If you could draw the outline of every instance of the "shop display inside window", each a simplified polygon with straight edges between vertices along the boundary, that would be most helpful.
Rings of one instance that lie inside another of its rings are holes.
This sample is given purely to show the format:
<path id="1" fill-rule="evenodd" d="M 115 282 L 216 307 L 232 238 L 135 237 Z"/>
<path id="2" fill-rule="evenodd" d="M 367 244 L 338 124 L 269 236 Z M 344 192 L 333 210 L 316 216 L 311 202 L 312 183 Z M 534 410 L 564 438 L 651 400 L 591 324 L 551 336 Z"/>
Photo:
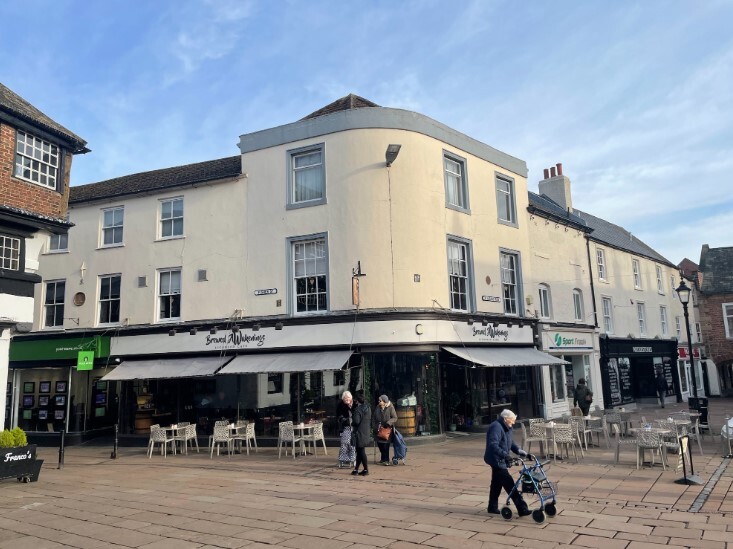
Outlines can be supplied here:
<path id="1" fill-rule="evenodd" d="M 67 382 L 65 381 L 56 381 L 55 386 L 55 392 L 58 393 L 66 393 L 67 389 Z"/>
<path id="2" fill-rule="evenodd" d="M 23 393 L 34 393 L 35 391 L 35 382 L 24 382 L 23 387 Z"/>
<path id="3" fill-rule="evenodd" d="M 43 394 L 46 393 L 50 393 L 51 391 L 51 381 L 41 381 L 39 384 L 39 393 Z"/>

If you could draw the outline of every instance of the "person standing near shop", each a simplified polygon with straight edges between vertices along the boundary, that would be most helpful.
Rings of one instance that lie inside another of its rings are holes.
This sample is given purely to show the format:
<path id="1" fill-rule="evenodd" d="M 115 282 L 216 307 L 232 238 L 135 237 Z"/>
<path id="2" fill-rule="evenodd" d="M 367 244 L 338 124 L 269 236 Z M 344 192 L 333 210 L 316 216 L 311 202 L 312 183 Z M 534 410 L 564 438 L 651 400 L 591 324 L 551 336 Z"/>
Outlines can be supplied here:
<path id="1" fill-rule="evenodd" d="M 378 403 L 373 416 L 375 425 L 375 431 L 380 425 L 392 429 L 398 418 L 396 411 L 386 395 L 380 395 Z M 389 452 L 392 436 L 387 440 L 377 438 L 377 442 L 380 452 L 380 459 L 379 464 L 387 466 L 390 465 Z"/>
<path id="2" fill-rule="evenodd" d="M 368 462 L 366 454 L 366 448 L 371 442 L 371 410 L 369 406 L 365 404 L 365 400 L 363 394 L 357 393 L 355 397 L 356 403 L 356 407 L 352 414 L 352 420 L 353 444 L 356 448 L 356 454 L 355 467 L 351 474 L 356 475 L 364 476 L 368 475 Z M 359 471 L 359 465 L 362 465 L 362 471 Z"/>
<path id="3" fill-rule="evenodd" d="M 487 432 L 484 462 L 492 467 L 492 474 L 487 511 L 490 514 L 500 514 L 498 502 L 502 487 L 511 496 L 520 517 L 532 514 L 519 491 L 512 492 L 515 482 L 508 469 L 509 450 L 520 456 L 528 456 L 526 452 L 518 447 L 513 440 L 513 427 L 517 416 L 510 409 L 504 409 L 498 419 L 491 423 Z"/>
<path id="4" fill-rule="evenodd" d="M 338 460 L 339 467 L 348 464 L 350 467 L 356 460 L 355 448 L 352 443 L 352 412 L 353 400 L 352 393 L 344 390 L 341 400 L 337 406 L 336 413 L 339 428 L 340 438 L 340 446 Z"/>
<path id="5" fill-rule="evenodd" d="M 590 406 L 592 402 L 593 393 L 589 389 L 584 378 L 580 378 L 574 392 L 574 405 L 581 409 L 583 416 L 588 416 L 589 414 Z"/>
<path id="6" fill-rule="evenodd" d="M 662 369 L 659 369 L 657 373 L 655 380 L 656 389 L 659 400 L 662 408 L 665 408 L 666 392 L 667 394 L 668 386 L 667 380 Z"/>

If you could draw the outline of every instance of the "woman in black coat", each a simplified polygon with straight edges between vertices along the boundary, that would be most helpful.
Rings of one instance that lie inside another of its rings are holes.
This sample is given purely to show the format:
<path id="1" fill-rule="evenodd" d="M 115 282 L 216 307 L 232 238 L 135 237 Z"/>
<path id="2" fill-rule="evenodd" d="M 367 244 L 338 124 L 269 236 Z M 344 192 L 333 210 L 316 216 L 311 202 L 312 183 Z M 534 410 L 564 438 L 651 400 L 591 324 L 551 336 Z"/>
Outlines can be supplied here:
<path id="1" fill-rule="evenodd" d="M 371 434 L 371 408 L 365 404 L 365 400 L 363 394 L 359 393 L 354 397 L 357 405 L 356 409 L 352 411 L 352 427 L 354 438 L 354 444 L 356 448 L 356 458 L 355 467 L 351 474 L 356 475 L 364 476 L 368 475 L 368 462 L 366 452 L 366 447 L 370 445 L 372 441 Z M 363 470 L 359 472 L 359 466 L 361 463 Z"/>

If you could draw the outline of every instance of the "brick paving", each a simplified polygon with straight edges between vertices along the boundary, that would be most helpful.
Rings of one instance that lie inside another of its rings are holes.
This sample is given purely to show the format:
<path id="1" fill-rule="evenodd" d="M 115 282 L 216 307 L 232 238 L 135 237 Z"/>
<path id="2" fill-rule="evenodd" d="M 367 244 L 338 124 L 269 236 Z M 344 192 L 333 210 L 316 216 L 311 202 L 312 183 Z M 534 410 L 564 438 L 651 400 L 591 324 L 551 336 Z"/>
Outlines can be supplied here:
<path id="1" fill-rule="evenodd" d="M 543 548 L 565 546 L 616 548 L 700 547 L 733 548 L 733 466 L 730 459 L 723 459 L 719 437 L 704 437 L 704 456 L 693 447 L 694 468 L 707 485 L 698 486 L 675 484 L 682 472 L 647 467 L 637 471 L 633 448 L 622 449 L 620 463 L 615 465 L 613 451 L 601 443 L 576 464 L 572 458 L 547 467 L 548 477 L 559 485 L 558 514 L 539 525 L 529 517 L 508 520 L 485 513 L 490 470 L 482 461 L 484 437 L 479 435 L 458 435 L 440 443 L 410 447 L 407 466 L 371 466 L 369 477 L 352 477 L 347 469 L 336 468 L 336 448 L 329 448 L 329 455 L 277 459 L 276 449 L 264 448 L 252 455 L 216 456 L 210 460 L 207 452 L 147 459 L 144 448 L 121 448 L 115 460 L 110 459 L 110 448 L 91 445 L 68 447 L 63 470 L 56 469 L 58 452 L 52 448 L 39 448 L 39 455 L 46 460 L 38 483 L 22 484 L 8 480 L 0 482 L 0 547 L 13 549 L 130 547 L 154 549 L 221 548 L 271 548 L 328 549 L 379 547 L 394 549 L 421 547 L 470 549 L 506 545 Z M 733 399 L 711 399 L 711 420 L 718 430 L 724 415 L 733 413 Z M 634 416 L 663 417 L 683 405 L 668 405 L 665 410 L 642 406 Z M 690 511 L 702 499 L 699 511 Z"/>

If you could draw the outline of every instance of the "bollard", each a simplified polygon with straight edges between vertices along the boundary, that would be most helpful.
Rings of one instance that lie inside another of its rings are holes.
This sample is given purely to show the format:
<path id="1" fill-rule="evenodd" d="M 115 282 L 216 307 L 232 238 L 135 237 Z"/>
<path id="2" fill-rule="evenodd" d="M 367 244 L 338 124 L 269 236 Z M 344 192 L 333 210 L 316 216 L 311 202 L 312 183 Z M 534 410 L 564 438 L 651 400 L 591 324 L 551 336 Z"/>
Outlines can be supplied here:
<path id="1" fill-rule="evenodd" d="M 61 429 L 60 433 L 60 437 L 59 456 L 58 465 L 57 469 L 62 469 L 64 464 L 65 439 L 65 431 Z"/>
<path id="2" fill-rule="evenodd" d="M 111 459 L 116 459 L 117 455 L 118 443 L 118 437 L 119 427 L 117 423 L 114 426 L 114 436 L 113 449 L 111 453 Z"/>

